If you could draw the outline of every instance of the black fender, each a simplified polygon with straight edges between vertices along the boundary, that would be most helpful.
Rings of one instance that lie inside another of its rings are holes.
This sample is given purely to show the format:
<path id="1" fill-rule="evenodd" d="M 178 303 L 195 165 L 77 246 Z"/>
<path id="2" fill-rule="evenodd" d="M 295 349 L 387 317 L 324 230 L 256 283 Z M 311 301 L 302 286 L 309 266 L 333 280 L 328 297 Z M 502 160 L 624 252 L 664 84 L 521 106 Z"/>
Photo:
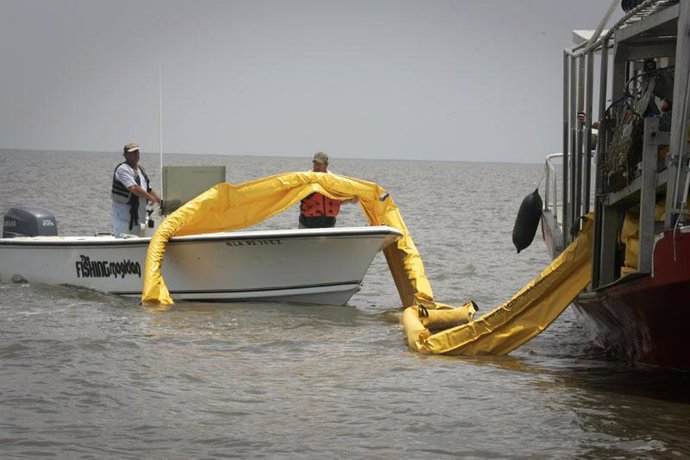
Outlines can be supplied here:
<path id="1" fill-rule="evenodd" d="M 513 228 L 512 239 L 518 253 L 529 246 L 532 242 L 535 236 L 538 225 L 540 221 L 542 211 L 543 203 L 537 189 L 525 197 L 521 203 L 515 223 Z"/>

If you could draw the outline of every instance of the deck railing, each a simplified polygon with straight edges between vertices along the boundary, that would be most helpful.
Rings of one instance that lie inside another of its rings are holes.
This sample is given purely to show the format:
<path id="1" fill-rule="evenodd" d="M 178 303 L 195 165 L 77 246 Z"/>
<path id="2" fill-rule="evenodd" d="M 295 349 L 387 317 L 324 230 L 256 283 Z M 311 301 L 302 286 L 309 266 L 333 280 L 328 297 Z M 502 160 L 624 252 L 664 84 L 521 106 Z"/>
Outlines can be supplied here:
<path id="1" fill-rule="evenodd" d="M 563 143 L 560 208 L 553 192 L 556 179 L 549 165 L 555 157 L 547 159 L 547 193 L 545 209 L 552 209 L 563 234 L 565 246 L 573 240 L 571 230 L 580 218 L 594 208 L 596 214 L 593 257 L 592 284 L 594 288 L 612 282 L 617 278 L 615 254 L 623 214 L 627 207 L 641 205 L 647 215 L 650 211 L 650 196 L 663 191 L 667 196 L 665 228 L 671 227 L 685 202 L 684 187 L 690 180 L 686 139 L 689 106 L 690 39 L 685 32 L 690 26 L 690 0 L 645 0 L 635 7 L 605 32 L 602 26 L 609 18 L 604 19 L 591 39 L 563 51 Z M 629 94 L 628 84 L 643 73 L 640 68 L 644 60 L 663 61 L 675 65 L 672 121 L 668 170 L 662 182 L 650 157 L 656 141 L 648 137 L 659 131 L 656 125 L 645 123 L 645 155 L 638 164 L 646 185 L 644 194 L 639 189 L 624 200 L 616 198 L 603 172 L 612 138 L 612 126 L 605 115 L 622 120 L 625 105 L 638 100 L 640 95 Z M 591 167 L 595 152 L 592 148 L 592 125 L 597 118 L 601 128 L 596 149 L 597 167 L 593 175 Z M 650 269 L 652 247 L 646 242 L 642 244 L 639 265 L 642 270 Z M 585 124 L 578 121 L 579 111 L 588 114 Z M 650 232 L 650 222 L 640 231 L 647 237 Z M 595 117 L 595 85 L 598 92 Z M 595 62 L 595 54 L 599 54 L 598 71 Z M 590 196 L 594 180 L 594 201 Z M 677 40 L 678 30 L 684 31 Z M 663 182 L 663 190 L 658 189 Z"/>

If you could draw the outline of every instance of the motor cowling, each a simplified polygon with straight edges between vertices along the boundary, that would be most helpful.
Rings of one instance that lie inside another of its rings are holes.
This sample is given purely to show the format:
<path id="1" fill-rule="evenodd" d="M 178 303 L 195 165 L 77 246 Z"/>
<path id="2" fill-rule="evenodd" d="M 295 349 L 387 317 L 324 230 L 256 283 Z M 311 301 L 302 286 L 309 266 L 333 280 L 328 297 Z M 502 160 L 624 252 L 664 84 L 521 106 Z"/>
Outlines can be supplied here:
<path id="1" fill-rule="evenodd" d="M 58 233 L 57 221 L 51 212 L 41 208 L 12 208 L 4 215 L 3 222 L 3 238 L 8 238 L 32 236 L 56 236 Z"/>

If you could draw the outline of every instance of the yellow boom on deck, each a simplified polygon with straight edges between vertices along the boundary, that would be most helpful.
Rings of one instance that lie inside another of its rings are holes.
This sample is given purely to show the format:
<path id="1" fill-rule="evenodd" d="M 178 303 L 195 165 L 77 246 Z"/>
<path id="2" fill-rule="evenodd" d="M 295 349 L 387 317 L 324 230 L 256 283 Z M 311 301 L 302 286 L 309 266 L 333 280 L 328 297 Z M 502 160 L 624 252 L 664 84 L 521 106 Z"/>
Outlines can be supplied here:
<path id="1" fill-rule="evenodd" d="M 142 302 L 168 304 L 173 303 L 161 274 L 161 266 L 168 241 L 173 235 L 178 236 L 236 230 L 254 225 L 291 207 L 313 192 L 321 193 L 333 199 L 342 200 L 357 197 L 370 225 L 386 225 L 400 230 L 404 236 L 383 250 L 405 310 L 403 320 L 410 348 L 422 352 L 467 354 L 508 353 L 539 333 L 550 324 L 588 283 L 589 270 L 585 270 L 584 251 L 589 249 L 589 244 L 583 242 L 591 232 L 587 230 L 550 267 L 506 304 L 472 322 L 476 310 L 473 301 L 456 308 L 434 301 L 430 284 L 425 274 L 423 263 L 399 211 L 392 198 L 377 184 L 343 176 L 311 172 L 299 172 L 275 175 L 236 185 L 225 183 L 218 184 L 176 210 L 161 224 L 152 238 L 147 251 Z M 444 329 L 432 335 L 431 330 Z"/>

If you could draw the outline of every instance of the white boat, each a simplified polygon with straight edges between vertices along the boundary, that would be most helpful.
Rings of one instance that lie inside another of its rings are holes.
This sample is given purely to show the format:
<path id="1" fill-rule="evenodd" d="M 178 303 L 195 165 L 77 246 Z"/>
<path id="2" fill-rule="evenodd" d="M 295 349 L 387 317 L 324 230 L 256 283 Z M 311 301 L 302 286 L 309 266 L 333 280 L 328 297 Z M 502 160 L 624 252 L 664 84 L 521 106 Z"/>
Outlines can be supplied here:
<path id="1" fill-rule="evenodd" d="M 361 288 L 362 280 L 377 253 L 404 235 L 399 229 L 384 225 L 316 229 L 250 230 L 223 232 L 206 231 L 170 238 L 160 267 L 172 300 L 223 301 L 262 300 L 333 305 L 344 305 Z M 147 227 L 147 237 L 115 238 L 111 235 L 83 236 L 58 236 L 57 222 L 51 212 L 41 208 L 12 208 L 3 217 L 3 236 L 0 240 L 0 282 L 23 282 L 75 286 L 125 296 L 141 297 L 144 284 L 147 251 L 156 229 Z M 166 216 L 213 185 L 225 180 L 225 166 L 165 166 L 163 170 L 163 189 L 168 205 Z"/>
<path id="2" fill-rule="evenodd" d="M 172 299 L 214 301 L 269 300 L 290 302 L 343 305 L 359 290 L 367 270 L 377 252 L 403 235 L 399 230 L 385 226 L 369 226 L 320 229 L 230 232 L 174 237 L 169 242 L 162 268 Z M 0 281 L 24 282 L 76 286 L 124 296 L 141 296 L 147 249 L 150 237 L 117 239 L 111 236 L 32 236 L 0 239 Z"/>

